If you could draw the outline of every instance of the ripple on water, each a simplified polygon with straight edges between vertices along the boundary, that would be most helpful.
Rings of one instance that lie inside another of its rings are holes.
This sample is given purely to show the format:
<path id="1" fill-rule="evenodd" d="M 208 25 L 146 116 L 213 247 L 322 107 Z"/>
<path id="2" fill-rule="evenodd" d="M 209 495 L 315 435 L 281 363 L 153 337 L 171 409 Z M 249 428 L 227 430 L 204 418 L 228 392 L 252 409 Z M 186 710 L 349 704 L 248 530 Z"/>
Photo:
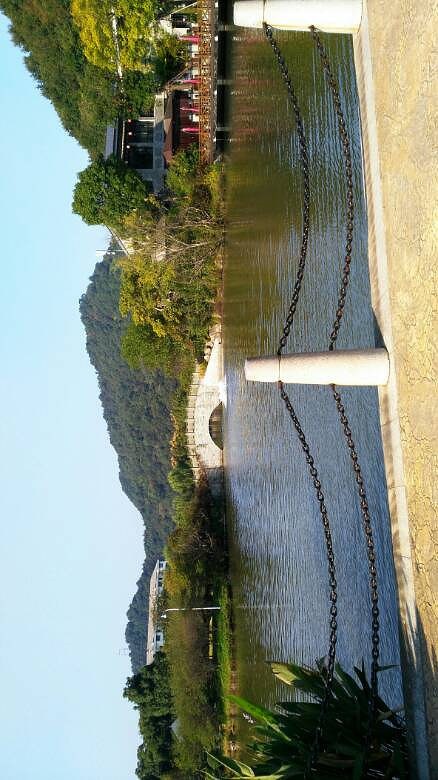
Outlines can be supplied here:
<path id="1" fill-rule="evenodd" d="M 268 702 L 277 695 L 275 683 L 265 664 L 267 658 L 310 662 L 326 653 L 328 637 L 328 590 L 325 552 L 318 507 L 300 447 L 275 386 L 246 384 L 243 373 L 244 357 L 275 352 L 293 287 L 300 242 L 301 220 L 301 185 L 297 139 L 293 129 L 293 115 L 270 50 L 262 36 L 252 33 L 235 44 L 232 148 L 229 181 L 229 228 L 224 279 L 224 338 L 228 403 L 225 418 L 225 457 L 232 572 L 235 595 L 237 648 L 242 693 Z M 334 314 L 343 255 L 344 231 L 342 157 L 333 109 L 309 35 L 286 33 L 279 35 L 301 104 L 311 162 L 311 232 L 306 274 L 288 351 L 302 351 L 326 348 Z M 332 525 L 339 584 L 339 659 L 349 667 L 370 655 L 370 619 L 366 556 L 352 469 L 332 397 L 327 388 L 294 387 L 290 394 L 307 436 L 319 470 Z M 396 591 L 376 390 L 347 388 L 343 394 L 364 473 L 377 543 L 382 620 L 381 664 L 399 663 Z M 360 130 L 351 43 L 346 36 L 330 37 L 329 48 L 338 78 L 352 143 L 356 212 L 352 278 L 338 347 L 363 347 L 375 345 L 368 272 L 366 211 L 362 188 Z M 393 703 L 401 703 L 399 671 L 385 673 L 383 688 Z"/>

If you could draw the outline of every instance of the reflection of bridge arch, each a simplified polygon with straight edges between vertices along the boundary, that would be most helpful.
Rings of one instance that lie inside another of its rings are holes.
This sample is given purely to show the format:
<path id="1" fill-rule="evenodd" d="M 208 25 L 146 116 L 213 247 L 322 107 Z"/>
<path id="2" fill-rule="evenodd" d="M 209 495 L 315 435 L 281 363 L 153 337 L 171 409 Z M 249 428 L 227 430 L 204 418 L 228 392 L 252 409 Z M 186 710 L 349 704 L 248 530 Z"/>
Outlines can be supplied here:
<path id="1" fill-rule="evenodd" d="M 193 376 L 188 402 L 187 419 L 187 435 L 188 447 L 195 478 L 199 476 L 201 471 L 205 471 L 212 493 L 219 492 L 222 488 L 222 476 L 223 458 L 222 451 L 213 440 L 210 433 L 210 419 L 221 404 L 222 355 L 220 339 L 217 339 L 214 344 L 205 376 L 201 378 L 198 366 Z"/>

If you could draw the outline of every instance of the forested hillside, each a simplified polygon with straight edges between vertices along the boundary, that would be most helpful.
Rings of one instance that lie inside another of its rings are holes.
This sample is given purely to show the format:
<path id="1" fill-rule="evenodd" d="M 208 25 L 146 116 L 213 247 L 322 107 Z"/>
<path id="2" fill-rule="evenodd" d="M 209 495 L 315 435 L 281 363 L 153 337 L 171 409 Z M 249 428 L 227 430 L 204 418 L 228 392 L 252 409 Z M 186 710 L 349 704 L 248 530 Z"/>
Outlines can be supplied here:
<path id="1" fill-rule="evenodd" d="M 130 649 L 134 673 L 145 663 L 145 656 L 149 578 L 157 558 L 161 552 L 171 527 L 171 493 L 167 478 L 170 467 L 169 443 L 172 435 L 170 415 L 170 400 L 176 386 L 175 382 L 159 373 L 152 373 L 142 369 L 131 369 L 122 358 L 120 352 L 120 341 L 125 326 L 119 314 L 120 273 L 112 265 L 112 256 L 106 255 L 103 261 L 97 264 L 86 292 L 80 302 L 81 317 L 86 331 L 88 354 L 98 376 L 101 403 L 111 442 L 118 455 L 121 485 L 124 491 L 142 515 L 145 525 L 145 563 L 136 594 L 128 612 L 127 639 Z"/>

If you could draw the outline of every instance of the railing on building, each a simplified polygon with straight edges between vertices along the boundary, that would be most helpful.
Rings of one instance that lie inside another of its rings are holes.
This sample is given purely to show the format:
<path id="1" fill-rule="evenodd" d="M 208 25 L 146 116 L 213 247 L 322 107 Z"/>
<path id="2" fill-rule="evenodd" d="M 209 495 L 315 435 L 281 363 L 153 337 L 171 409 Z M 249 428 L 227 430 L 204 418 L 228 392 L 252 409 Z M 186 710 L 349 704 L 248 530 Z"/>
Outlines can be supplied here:
<path id="1" fill-rule="evenodd" d="M 215 129 L 215 33 L 215 9 L 213 0 L 198 0 L 199 44 L 198 48 L 199 70 L 199 146 L 201 162 L 208 164 L 213 161 L 213 144 Z"/>

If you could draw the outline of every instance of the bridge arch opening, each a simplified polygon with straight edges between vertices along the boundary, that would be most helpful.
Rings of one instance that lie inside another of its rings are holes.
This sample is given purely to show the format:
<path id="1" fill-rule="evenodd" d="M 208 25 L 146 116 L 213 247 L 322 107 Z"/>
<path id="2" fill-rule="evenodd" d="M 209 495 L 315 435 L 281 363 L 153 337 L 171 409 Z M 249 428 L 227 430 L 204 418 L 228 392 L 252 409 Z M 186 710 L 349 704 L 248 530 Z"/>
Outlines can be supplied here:
<path id="1" fill-rule="evenodd" d="M 221 450 L 223 450 L 223 405 L 221 401 L 214 409 L 211 414 L 209 420 L 209 433 L 210 437 L 215 445 Z"/>

